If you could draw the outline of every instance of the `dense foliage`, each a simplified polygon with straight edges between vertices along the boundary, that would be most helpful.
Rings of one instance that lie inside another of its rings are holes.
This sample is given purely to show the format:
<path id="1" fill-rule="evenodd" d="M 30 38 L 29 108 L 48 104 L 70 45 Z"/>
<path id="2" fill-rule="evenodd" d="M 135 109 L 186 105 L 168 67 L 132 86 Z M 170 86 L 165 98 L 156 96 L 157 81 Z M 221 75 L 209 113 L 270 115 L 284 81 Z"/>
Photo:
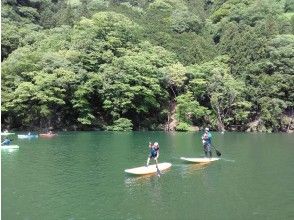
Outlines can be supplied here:
<path id="1" fill-rule="evenodd" d="M 93 129 L 122 130 L 163 129 L 167 127 L 181 131 L 191 130 L 192 126 L 202 127 L 207 126 L 219 130 L 288 131 L 294 130 L 294 7 L 292 0 L 105 0 L 78 0 L 74 1 L 56 0 L 3 0 L 2 5 L 1 59 L 2 63 L 1 83 L 2 126 L 11 129 L 37 128 L 42 129 L 50 127 L 58 129 Z M 175 127 L 165 126 L 173 122 Z"/>

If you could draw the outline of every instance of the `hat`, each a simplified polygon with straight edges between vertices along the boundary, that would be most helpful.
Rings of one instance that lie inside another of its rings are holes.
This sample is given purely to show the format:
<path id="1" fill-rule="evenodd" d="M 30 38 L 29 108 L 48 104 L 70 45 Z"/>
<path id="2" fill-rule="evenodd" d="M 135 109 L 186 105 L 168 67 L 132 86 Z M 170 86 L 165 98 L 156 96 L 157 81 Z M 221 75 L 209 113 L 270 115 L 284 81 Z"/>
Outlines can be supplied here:
<path id="1" fill-rule="evenodd" d="M 158 146 L 159 145 L 156 141 L 154 144 L 154 146 Z"/>
<path id="2" fill-rule="evenodd" d="M 205 131 L 209 131 L 209 128 L 205 128 Z"/>

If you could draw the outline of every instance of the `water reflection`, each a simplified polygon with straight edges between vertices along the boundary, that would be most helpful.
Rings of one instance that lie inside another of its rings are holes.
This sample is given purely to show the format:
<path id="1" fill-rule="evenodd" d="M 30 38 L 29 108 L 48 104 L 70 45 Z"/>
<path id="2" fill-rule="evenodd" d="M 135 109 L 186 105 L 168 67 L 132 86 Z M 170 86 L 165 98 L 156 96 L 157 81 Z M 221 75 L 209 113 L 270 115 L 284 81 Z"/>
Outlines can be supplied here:
<path id="1" fill-rule="evenodd" d="M 150 179 L 155 178 L 159 178 L 156 173 L 151 173 L 153 174 L 139 175 L 141 176 L 133 175 L 126 175 L 125 182 L 124 180 L 126 187 L 132 187 L 134 186 L 143 184 L 147 182 L 148 181 L 150 181 Z"/>
<path id="2" fill-rule="evenodd" d="M 210 163 L 186 163 L 180 166 L 181 168 L 181 172 L 182 176 L 191 175 L 191 174 L 195 174 L 196 171 L 202 170 L 208 167 Z"/>
<path id="3" fill-rule="evenodd" d="M 219 163 L 215 164 L 211 170 L 210 168 L 203 170 L 201 177 L 202 182 L 205 187 L 208 193 L 209 192 L 214 192 L 217 190 L 219 183 L 221 175 L 221 164 Z"/>
<path id="4" fill-rule="evenodd" d="M 126 177 L 125 180 L 125 185 L 129 194 L 135 197 L 142 193 L 142 188 L 145 193 L 144 193 L 148 198 L 151 201 L 156 203 L 157 204 L 161 202 L 161 185 L 160 178 L 155 174 L 149 174 L 147 175 L 131 177 Z"/>
<path id="5" fill-rule="evenodd" d="M 220 174 L 221 170 L 221 165 L 217 162 L 213 163 L 209 162 L 205 163 L 185 163 L 179 166 L 180 167 L 180 171 L 182 178 L 194 179 L 194 181 L 202 184 L 200 185 L 204 186 L 205 191 L 210 192 L 212 192 L 216 190 L 217 186 L 219 183 Z"/>

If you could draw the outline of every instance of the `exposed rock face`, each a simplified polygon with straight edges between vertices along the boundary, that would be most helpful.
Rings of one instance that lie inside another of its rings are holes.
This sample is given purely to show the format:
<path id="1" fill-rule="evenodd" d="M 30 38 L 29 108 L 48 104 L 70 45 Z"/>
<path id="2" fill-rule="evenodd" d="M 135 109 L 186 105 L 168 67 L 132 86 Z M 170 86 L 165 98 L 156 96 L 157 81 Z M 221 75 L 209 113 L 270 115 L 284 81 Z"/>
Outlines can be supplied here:
<path id="1" fill-rule="evenodd" d="M 294 114 L 290 115 L 284 115 L 282 118 L 282 131 L 289 133 L 294 133 Z"/>
<path id="2" fill-rule="evenodd" d="M 172 101 L 169 106 L 169 109 L 168 120 L 165 126 L 165 131 L 175 131 L 175 129 L 178 123 L 176 117 L 176 102 L 174 101 Z"/>
<path id="3" fill-rule="evenodd" d="M 191 126 L 191 131 L 196 131 L 196 132 L 200 131 L 200 128 L 197 126 Z"/>
<path id="4" fill-rule="evenodd" d="M 281 131 L 289 133 L 294 133 L 294 114 L 284 114 L 282 117 L 280 124 L 279 131 Z M 247 124 L 247 128 L 246 131 L 249 132 L 272 132 L 272 128 L 266 128 L 261 118 Z"/>
<path id="5" fill-rule="evenodd" d="M 247 132 L 266 132 L 267 130 L 263 123 L 261 119 L 260 118 L 256 120 L 247 124 L 247 128 L 248 127 L 246 131 Z"/>

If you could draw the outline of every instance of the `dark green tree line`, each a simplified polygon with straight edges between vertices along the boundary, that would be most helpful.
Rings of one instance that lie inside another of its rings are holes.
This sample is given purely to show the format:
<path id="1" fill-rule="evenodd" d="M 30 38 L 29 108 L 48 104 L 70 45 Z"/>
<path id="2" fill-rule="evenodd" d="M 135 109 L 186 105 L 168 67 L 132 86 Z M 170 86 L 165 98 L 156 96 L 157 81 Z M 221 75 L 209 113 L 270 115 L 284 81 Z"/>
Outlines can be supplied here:
<path id="1" fill-rule="evenodd" d="M 44 127 L 92 129 L 96 128 L 112 130 L 149 129 L 163 129 L 172 113 L 177 121 L 176 130 L 189 130 L 191 126 L 209 126 L 214 129 L 223 130 L 293 131 L 294 81 L 293 75 L 294 41 L 294 12 L 292 1 L 284 0 L 180 0 L 115 0 L 83 0 L 79 1 L 51 0 L 6 0 L 1 3 L 2 30 L 1 35 L 2 84 L 1 109 L 3 125 L 11 128 Z M 171 110 L 171 103 L 175 103 L 175 108 Z"/>

